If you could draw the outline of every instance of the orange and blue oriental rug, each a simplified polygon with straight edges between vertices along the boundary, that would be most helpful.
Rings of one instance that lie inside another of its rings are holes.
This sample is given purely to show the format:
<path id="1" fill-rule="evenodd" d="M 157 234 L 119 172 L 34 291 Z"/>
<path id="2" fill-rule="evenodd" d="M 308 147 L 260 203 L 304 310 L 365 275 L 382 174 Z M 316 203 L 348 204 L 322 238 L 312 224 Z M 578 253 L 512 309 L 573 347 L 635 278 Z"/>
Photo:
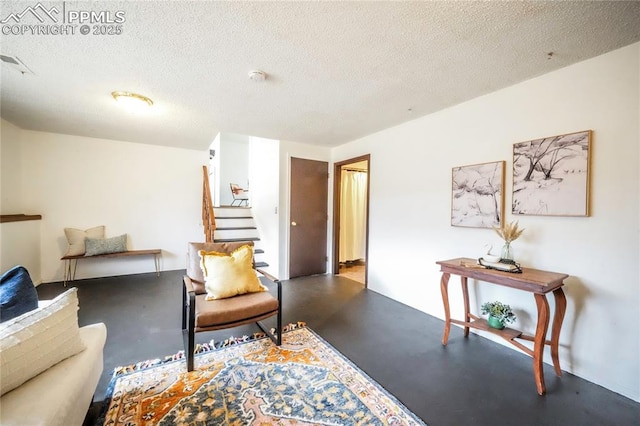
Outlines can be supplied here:
<path id="1" fill-rule="evenodd" d="M 108 426 L 123 425 L 133 426 L 154 425 L 425 425 L 422 421 L 379 385 L 315 333 L 300 323 L 286 327 L 281 348 L 275 346 L 269 338 L 259 335 L 248 338 L 228 340 L 217 345 L 201 345 L 195 359 L 195 371 L 187 372 L 183 353 L 161 360 L 156 360 L 116 369 L 105 402 L 105 406 L 99 421 Z"/>

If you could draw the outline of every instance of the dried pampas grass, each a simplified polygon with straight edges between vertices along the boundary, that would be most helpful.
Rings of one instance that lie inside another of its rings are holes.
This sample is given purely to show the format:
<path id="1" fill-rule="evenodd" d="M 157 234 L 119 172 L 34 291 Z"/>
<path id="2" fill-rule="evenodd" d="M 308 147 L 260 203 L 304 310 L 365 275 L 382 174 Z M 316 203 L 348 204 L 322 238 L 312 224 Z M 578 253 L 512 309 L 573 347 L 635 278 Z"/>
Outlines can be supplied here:
<path id="1" fill-rule="evenodd" d="M 497 234 L 507 243 L 509 243 L 519 238 L 525 229 L 518 230 L 518 225 L 519 225 L 518 221 L 514 221 L 514 222 L 503 224 L 501 228 L 494 228 Z"/>

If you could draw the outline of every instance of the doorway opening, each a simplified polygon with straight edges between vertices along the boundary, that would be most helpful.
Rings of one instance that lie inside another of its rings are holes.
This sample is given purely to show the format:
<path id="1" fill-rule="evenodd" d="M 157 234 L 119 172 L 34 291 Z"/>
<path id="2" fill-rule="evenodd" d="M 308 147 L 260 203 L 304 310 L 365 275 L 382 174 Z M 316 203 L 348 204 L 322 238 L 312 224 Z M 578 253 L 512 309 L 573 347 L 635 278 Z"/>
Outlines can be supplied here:
<path id="1" fill-rule="evenodd" d="M 334 164 L 334 215 L 333 238 L 334 246 L 333 273 L 359 282 L 367 287 L 368 273 L 368 247 L 369 197 L 370 155 L 368 154 Z"/>

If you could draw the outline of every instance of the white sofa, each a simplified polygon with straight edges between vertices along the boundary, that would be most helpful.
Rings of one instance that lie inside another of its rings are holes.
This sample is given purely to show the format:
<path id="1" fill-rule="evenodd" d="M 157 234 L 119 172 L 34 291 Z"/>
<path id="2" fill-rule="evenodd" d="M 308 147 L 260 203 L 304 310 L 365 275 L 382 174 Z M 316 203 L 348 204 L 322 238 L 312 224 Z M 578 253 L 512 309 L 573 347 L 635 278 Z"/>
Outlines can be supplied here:
<path id="1" fill-rule="evenodd" d="M 106 340 L 106 326 L 102 323 L 85 326 L 80 328 L 80 335 L 87 348 L 83 351 L 62 361 L 26 382 L 17 388 L 3 395 L 0 399 L 0 422 L 3 426 L 16 425 L 42 425 L 52 426 L 56 425 L 65 426 L 82 425 L 93 398 L 94 393 L 103 370 L 103 350 Z"/>
<path id="2" fill-rule="evenodd" d="M 107 333 L 105 324 L 99 323 L 77 328 L 77 318 L 74 314 L 70 321 L 75 323 L 75 328 L 84 349 L 50 366 L 0 397 L 0 422 L 2 426 L 18 425 L 69 426 L 82 425 L 93 398 L 98 382 L 103 370 L 103 351 Z M 78 308 L 74 293 L 75 305 L 70 305 L 71 312 Z M 50 333 L 51 328 L 48 324 L 42 334 Z M 39 309 L 46 305 L 48 301 L 39 301 Z M 56 335 L 52 343 L 59 339 L 63 339 L 64 335 Z M 50 343 L 42 349 L 55 347 Z M 3 340 L 11 338 L 3 335 Z M 40 361 L 34 358 L 34 364 Z M 29 350 L 29 355 L 35 351 Z"/>

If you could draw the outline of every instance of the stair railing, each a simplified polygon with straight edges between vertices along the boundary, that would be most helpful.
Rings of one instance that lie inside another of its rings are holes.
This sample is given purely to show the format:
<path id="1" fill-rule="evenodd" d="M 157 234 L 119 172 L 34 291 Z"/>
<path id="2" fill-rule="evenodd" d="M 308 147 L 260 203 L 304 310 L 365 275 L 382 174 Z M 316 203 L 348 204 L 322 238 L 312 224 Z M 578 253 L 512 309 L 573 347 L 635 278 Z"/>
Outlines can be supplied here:
<path id="1" fill-rule="evenodd" d="M 203 194 L 202 215 L 202 219 L 206 242 L 214 242 L 214 234 L 216 227 L 210 188 L 209 183 L 209 178 L 207 166 L 203 166 Z"/>

